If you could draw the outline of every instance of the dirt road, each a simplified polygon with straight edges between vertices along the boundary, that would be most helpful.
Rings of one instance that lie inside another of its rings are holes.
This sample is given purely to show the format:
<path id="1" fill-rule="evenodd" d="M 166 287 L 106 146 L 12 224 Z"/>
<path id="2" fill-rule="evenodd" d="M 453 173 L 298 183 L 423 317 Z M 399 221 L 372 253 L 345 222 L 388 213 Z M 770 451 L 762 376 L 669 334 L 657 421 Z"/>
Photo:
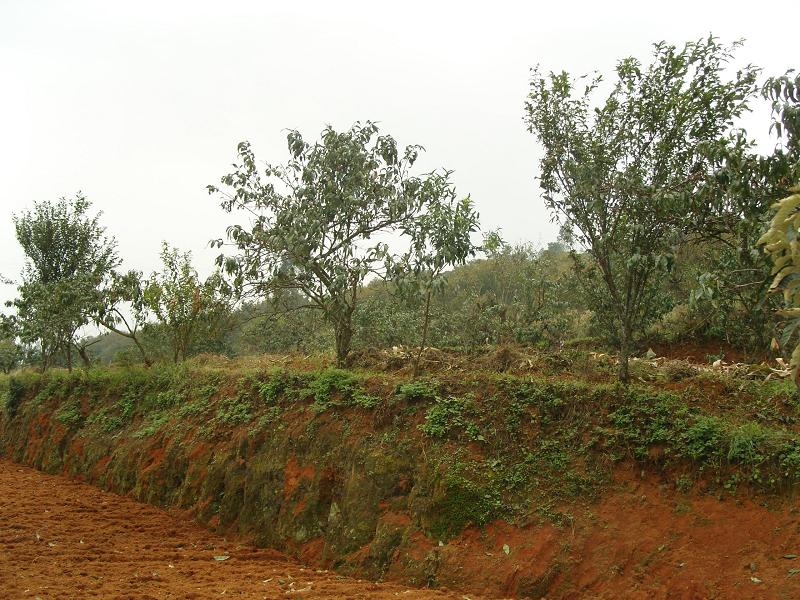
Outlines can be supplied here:
<path id="1" fill-rule="evenodd" d="M 381 599 L 466 598 L 462 595 L 359 581 L 294 563 L 279 553 L 227 541 L 210 533 L 196 524 L 179 519 L 150 506 L 59 476 L 53 476 L 0 459 L 0 598 L 60 599 L 79 598 L 128 599 L 281 598 L 348 598 Z"/>

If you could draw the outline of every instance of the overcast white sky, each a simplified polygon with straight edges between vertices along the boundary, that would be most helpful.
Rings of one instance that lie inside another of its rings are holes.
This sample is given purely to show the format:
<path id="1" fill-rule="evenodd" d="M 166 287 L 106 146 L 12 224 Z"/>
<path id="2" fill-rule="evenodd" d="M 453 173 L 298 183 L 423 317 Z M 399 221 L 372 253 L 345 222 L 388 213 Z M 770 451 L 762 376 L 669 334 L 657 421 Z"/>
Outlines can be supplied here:
<path id="1" fill-rule="evenodd" d="M 126 266 L 148 272 L 157 267 L 161 240 L 194 252 L 197 268 L 208 273 L 215 251 L 207 248 L 208 239 L 222 236 L 230 218 L 204 188 L 229 170 L 238 141 L 249 139 L 259 159 L 280 162 L 286 158 L 285 128 L 297 128 L 313 139 L 326 123 L 344 129 L 357 120 L 376 120 L 402 144 L 419 143 L 428 149 L 422 168 L 453 168 L 459 192 L 472 194 L 487 229 L 501 227 L 507 240 L 552 241 L 557 232 L 541 202 L 536 181 L 538 151 L 522 120 L 529 68 L 539 62 L 544 69 L 610 72 L 618 58 L 632 54 L 646 59 L 653 41 L 681 43 L 712 33 L 726 41 L 747 38 L 739 59 L 765 67 L 765 73 L 778 74 L 800 62 L 794 31 L 800 15 L 797 1 L 747 2 L 479 2 L 167 2 L 144 2 L 0 0 L 0 274 L 16 278 L 24 260 L 13 234 L 11 216 L 39 201 L 82 192 L 104 213 L 103 222 L 117 239 Z M 747 123 L 752 133 L 767 129 L 764 114 Z M 13 288 L 0 286 L 0 301 L 13 297 Z"/>

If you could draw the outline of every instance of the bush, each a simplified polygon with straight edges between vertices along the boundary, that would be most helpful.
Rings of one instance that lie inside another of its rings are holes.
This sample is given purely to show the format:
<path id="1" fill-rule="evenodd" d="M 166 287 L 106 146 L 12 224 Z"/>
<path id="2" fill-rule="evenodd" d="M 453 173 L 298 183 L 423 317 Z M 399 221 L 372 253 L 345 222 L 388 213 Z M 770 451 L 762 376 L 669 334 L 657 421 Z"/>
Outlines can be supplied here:
<path id="1" fill-rule="evenodd" d="M 408 383 L 399 385 L 397 389 L 396 394 L 407 401 L 424 401 L 437 400 L 439 397 L 439 383 L 432 380 L 419 380 Z"/>
<path id="2" fill-rule="evenodd" d="M 5 401 L 5 409 L 9 419 L 13 419 L 16 414 L 18 409 L 24 398 L 26 387 L 21 381 L 11 376 L 8 381 L 8 388 Z"/>
<path id="3" fill-rule="evenodd" d="M 467 423 L 464 418 L 464 414 L 469 407 L 470 403 L 466 399 L 449 396 L 445 398 L 438 398 L 434 405 L 430 406 L 426 413 L 425 422 L 419 426 L 419 429 L 429 436 L 434 437 L 443 437 L 448 434 L 451 429 L 457 427 L 465 427 Z"/>

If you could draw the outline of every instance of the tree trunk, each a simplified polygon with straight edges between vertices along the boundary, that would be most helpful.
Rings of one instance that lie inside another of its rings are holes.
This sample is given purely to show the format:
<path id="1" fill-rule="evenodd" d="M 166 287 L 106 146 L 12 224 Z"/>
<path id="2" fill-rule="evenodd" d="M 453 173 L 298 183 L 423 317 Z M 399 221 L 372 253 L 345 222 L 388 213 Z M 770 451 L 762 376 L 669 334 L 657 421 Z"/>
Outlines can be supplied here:
<path id="1" fill-rule="evenodd" d="M 418 377 L 421 371 L 420 367 L 421 357 L 426 347 L 430 317 L 430 306 L 432 290 L 428 289 L 426 297 L 422 338 L 414 363 L 413 370 L 413 378 Z"/>
<path id="2" fill-rule="evenodd" d="M 621 329 L 621 337 L 618 375 L 619 381 L 625 384 L 629 384 L 629 360 L 631 349 L 631 326 L 627 323 L 623 322 Z"/>
<path id="3" fill-rule="evenodd" d="M 147 355 L 143 347 L 135 335 L 134 334 L 131 338 L 137 347 L 139 351 L 142 356 L 143 361 L 146 367 L 150 367 L 152 364 L 152 362 Z"/>
<path id="4" fill-rule="evenodd" d="M 350 350 L 350 346 L 352 338 L 352 310 L 348 309 L 341 314 L 335 323 L 336 359 L 337 368 L 345 368 L 346 362 Z"/>
<path id="5" fill-rule="evenodd" d="M 45 373 L 47 366 L 47 362 L 46 345 L 43 340 L 41 343 L 41 374 Z"/>
<path id="6" fill-rule="evenodd" d="M 77 348 L 81 359 L 85 368 L 88 369 L 91 367 L 91 360 L 88 353 L 86 347 L 82 346 L 78 346 Z"/>
<path id="7" fill-rule="evenodd" d="M 72 373 L 72 360 L 71 343 L 67 343 L 65 349 L 66 353 L 67 363 L 68 372 Z"/>

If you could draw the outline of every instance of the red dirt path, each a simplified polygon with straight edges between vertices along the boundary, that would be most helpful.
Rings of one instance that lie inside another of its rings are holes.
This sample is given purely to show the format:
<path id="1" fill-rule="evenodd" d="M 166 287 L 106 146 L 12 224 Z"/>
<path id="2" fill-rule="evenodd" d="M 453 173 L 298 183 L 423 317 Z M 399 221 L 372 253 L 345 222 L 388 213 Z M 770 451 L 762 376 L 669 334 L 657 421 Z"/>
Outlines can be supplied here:
<path id="1" fill-rule="evenodd" d="M 379 584 L 341 577 L 334 573 L 301 566 L 275 551 L 260 549 L 227 541 L 188 521 L 177 518 L 155 508 L 64 477 L 50 475 L 0 459 L 0 598 L 61 599 L 78 598 L 129 599 L 274 598 L 338 598 L 391 599 L 464 598 L 464 594 L 452 594 L 430 590 L 412 590 L 397 585 Z M 226 561 L 216 561 L 214 556 L 230 556 Z"/>

